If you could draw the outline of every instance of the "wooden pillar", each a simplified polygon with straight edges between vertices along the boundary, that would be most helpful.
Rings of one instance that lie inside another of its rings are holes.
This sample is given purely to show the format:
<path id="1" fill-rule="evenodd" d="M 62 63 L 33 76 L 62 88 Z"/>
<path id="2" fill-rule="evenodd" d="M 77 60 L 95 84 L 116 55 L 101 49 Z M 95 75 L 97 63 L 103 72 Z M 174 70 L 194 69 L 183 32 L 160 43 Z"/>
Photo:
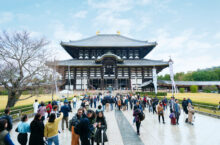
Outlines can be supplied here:
<path id="1" fill-rule="evenodd" d="M 131 90 L 131 86 L 132 88 L 131 83 L 131 70 L 129 66 L 128 68 L 129 78 L 128 82 L 128 86 L 129 90 Z"/>

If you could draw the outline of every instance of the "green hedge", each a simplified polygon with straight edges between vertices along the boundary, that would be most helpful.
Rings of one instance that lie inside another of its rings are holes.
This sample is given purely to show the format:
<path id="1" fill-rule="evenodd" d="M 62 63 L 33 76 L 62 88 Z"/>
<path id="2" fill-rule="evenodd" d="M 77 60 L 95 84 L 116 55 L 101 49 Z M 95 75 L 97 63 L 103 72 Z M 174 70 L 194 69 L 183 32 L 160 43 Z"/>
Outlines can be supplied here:
<path id="1" fill-rule="evenodd" d="M 190 86 L 190 89 L 191 93 L 197 93 L 198 91 L 198 86 L 194 85 Z"/>
<path id="2" fill-rule="evenodd" d="M 156 95 L 155 92 L 136 92 L 137 95 L 140 94 L 140 96 L 146 96 L 144 95 L 153 96 L 167 96 L 167 93 L 165 92 L 158 92 Z"/>
<path id="3" fill-rule="evenodd" d="M 181 88 L 179 89 L 180 93 L 184 93 L 185 91 L 185 89 L 183 88 Z"/>

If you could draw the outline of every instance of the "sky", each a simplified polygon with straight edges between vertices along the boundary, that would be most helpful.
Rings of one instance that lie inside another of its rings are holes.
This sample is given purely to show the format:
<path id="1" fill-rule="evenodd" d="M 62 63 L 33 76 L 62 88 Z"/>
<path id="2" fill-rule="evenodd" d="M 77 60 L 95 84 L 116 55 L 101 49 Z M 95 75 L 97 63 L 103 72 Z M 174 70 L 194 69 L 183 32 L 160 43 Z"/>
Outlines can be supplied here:
<path id="1" fill-rule="evenodd" d="M 169 0 L 9 0 L 5 1 L 1 0 L 0 11 L 0 31 L 7 31 L 12 32 L 25 30 L 30 32 L 31 36 L 35 38 L 45 37 L 51 43 L 47 46 L 51 51 L 52 56 L 59 60 L 63 60 L 71 58 L 60 45 L 61 41 L 77 40 L 96 35 L 96 31 L 100 31 L 101 34 L 114 34 L 118 31 L 125 36 L 140 40 L 155 41 L 159 44 L 144 58 L 149 59 L 169 61 L 170 56 L 174 62 L 174 73 L 192 71 L 199 69 L 208 68 L 215 66 L 220 66 L 220 0 Z M 159 74 L 169 73 L 169 69 L 167 68 Z"/>

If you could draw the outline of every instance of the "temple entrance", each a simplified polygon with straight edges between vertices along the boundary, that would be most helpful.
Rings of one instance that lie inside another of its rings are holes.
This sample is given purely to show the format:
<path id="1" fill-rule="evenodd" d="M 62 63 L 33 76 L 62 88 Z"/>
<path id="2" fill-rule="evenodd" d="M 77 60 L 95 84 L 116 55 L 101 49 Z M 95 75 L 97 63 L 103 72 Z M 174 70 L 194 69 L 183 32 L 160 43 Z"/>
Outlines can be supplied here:
<path id="1" fill-rule="evenodd" d="M 113 79 L 104 79 L 104 89 L 111 89 L 109 88 L 115 89 L 115 80 Z"/>
<path id="2" fill-rule="evenodd" d="M 118 89 L 122 90 L 126 90 L 129 89 L 129 79 L 118 79 Z"/>
<path id="3" fill-rule="evenodd" d="M 96 90 L 100 90 L 101 88 L 101 79 L 90 79 L 89 88 L 89 89 Z"/>

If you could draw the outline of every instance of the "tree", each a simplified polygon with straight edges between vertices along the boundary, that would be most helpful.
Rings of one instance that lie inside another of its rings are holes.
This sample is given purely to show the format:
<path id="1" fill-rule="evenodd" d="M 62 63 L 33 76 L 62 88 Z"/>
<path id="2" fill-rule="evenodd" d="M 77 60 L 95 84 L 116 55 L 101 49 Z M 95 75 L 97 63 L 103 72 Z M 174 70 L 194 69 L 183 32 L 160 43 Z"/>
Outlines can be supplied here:
<path id="1" fill-rule="evenodd" d="M 15 32 L 13 33 L 3 32 L 0 35 L 0 84 L 2 84 L 8 92 L 8 98 L 7 107 L 13 107 L 18 100 L 25 100 L 20 98 L 22 92 L 35 86 L 39 85 L 39 82 L 35 82 L 36 78 L 39 78 L 45 74 L 46 70 L 45 62 L 48 54 L 45 47 L 49 42 L 44 39 L 45 38 L 37 39 L 31 38 L 30 34 L 25 31 L 21 32 Z M 33 96 L 28 97 L 24 99 L 27 99 Z"/>
<path id="2" fill-rule="evenodd" d="M 184 93 L 185 92 L 185 88 L 181 88 L 179 89 L 180 93 Z"/>

